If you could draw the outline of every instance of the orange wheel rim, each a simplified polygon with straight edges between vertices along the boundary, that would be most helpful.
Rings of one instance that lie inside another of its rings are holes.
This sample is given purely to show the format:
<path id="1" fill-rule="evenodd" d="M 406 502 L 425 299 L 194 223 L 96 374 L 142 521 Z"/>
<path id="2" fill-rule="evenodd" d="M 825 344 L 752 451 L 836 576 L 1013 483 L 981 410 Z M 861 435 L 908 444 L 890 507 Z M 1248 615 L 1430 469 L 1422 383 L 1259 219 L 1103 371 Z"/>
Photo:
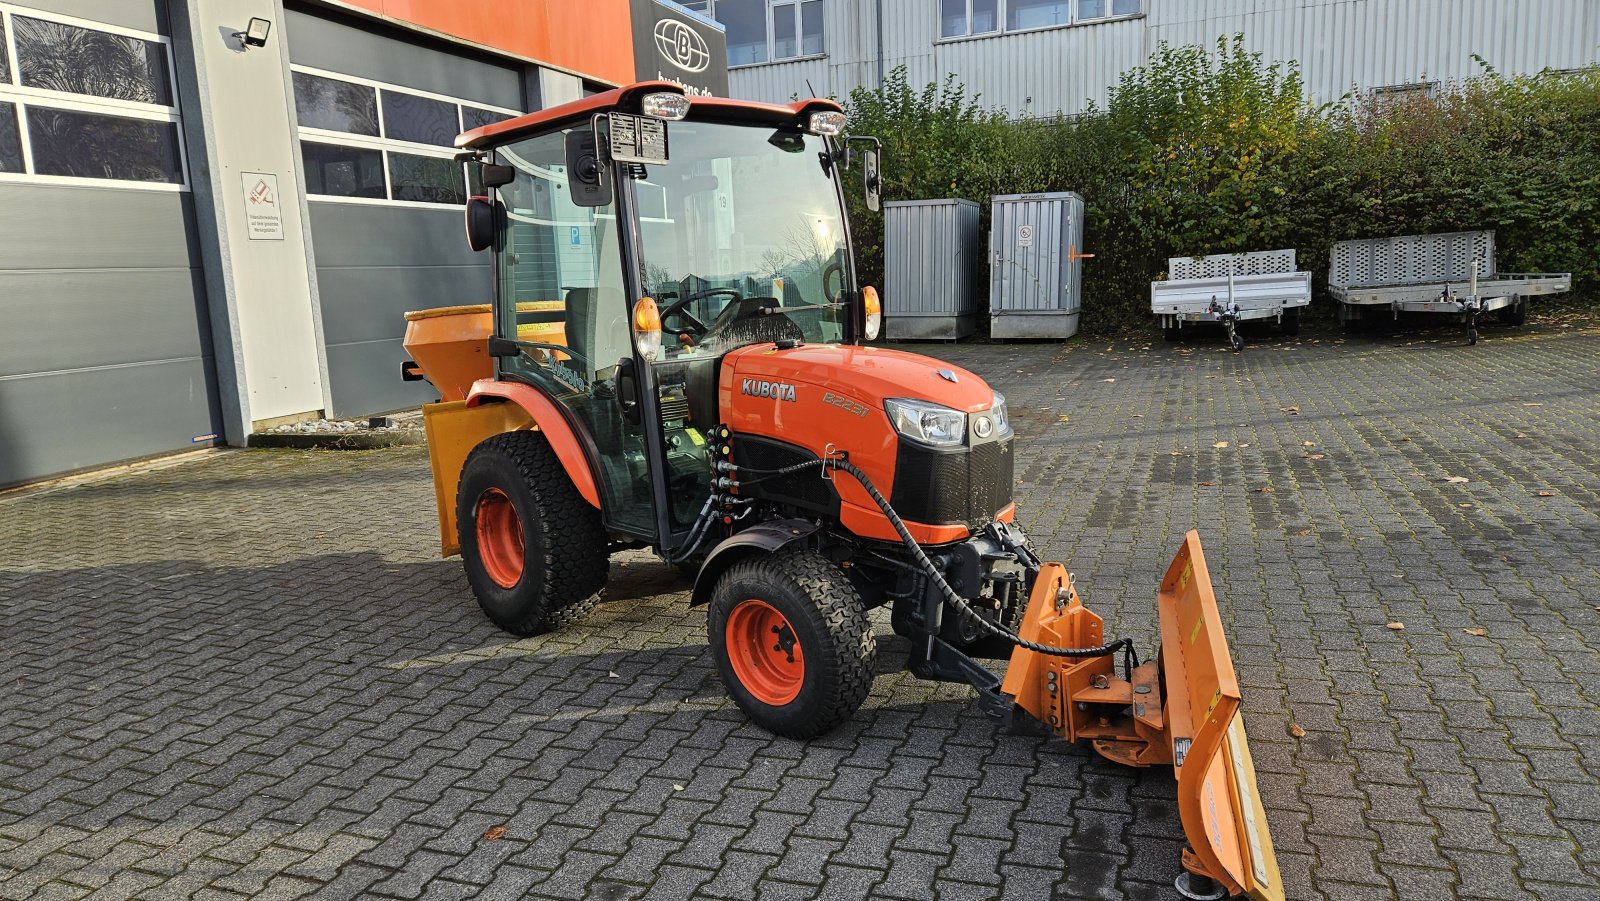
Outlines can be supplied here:
<path id="1" fill-rule="evenodd" d="M 510 498 L 498 488 L 488 488 L 478 498 L 475 519 L 476 537 L 479 557 L 489 577 L 502 588 L 513 588 L 520 580 L 524 571 L 525 555 L 523 535 L 519 516 Z"/>
<path id="2" fill-rule="evenodd" d="M 740 683 L 759 702 L 773 706 L 780 706 L 795 700 L 801 689 L 805 671 L 805 664 L 801 646 L 790 623 L 777 609 L 762 601 L 750 598 L 738 604 L 728 616 L 725 633 L 725 643 L 733 670 Z"/>

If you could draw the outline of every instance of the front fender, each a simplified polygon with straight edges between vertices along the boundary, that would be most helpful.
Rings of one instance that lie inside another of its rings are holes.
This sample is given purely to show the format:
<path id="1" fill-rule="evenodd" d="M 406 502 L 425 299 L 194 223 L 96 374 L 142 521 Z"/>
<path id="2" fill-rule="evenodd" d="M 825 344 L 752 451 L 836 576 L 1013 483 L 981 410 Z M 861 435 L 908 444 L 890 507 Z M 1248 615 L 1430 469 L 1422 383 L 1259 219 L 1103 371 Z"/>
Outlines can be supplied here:
<path id="1" fill-rule="evenodd" d="M 815 523 L 797 518 L 765 522 L 748 528 L 720 542 L 708 556 L 697 575 L 691 598 L 691 606 L 699 606 L 708 603 L 716 583 L 724 572 L 741 559 L 754 553 L 772 553 L 796 541 L 802 540 L 817 531 L 819 526 Z"/>
<path id="2" fill-rule="evenodd" d="M 479 379 L 472 384 L 466 402 L 470 408 L 495 399 L 515 403 L 528 413 L 536 427 L 545 435 L 567 474 L 584 500 L 597 509 L 602 507 L 594 475 L 580 439 L 566 418 L 557 407 L 542 391 L 522 383 L 492 379 Z"/>

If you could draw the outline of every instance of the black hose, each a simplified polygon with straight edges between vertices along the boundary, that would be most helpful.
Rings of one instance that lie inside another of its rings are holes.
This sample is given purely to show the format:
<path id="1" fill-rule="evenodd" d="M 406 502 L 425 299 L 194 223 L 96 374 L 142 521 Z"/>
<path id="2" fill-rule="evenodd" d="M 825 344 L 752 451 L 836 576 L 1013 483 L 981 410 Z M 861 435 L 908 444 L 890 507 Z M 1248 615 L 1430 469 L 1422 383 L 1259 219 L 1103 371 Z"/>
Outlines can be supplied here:
<path id="1" fill-rule="evenodd" d="M 913 557 L 943 594 L 946 604 L 973 621 L 985 632 L 1022 648 L 1050 656 L 1085 658 L 1112 656 L 1119 650 L 1125 650 L 1125 665 L 1130 677 L 1138 659 L 1132 640 L 1126 637 L 1100 646 L 1084 648 L 1063 648 L 1033 642 L 983 617 L 955 592 L 910 533 L 897 513 L 865 474 L 846 459 L 840 458 L 812 460 L 774 470 L 755 469 L 728 463 L 728 469 L 760 473 L 760 478 L 738 481 L 741 486 L 813 468 L 830 465 L 851 475 L 859 483 L 890 522 Z"/>
<path id="2" fill-rule="evenodd" d="M 898 515 L 865 474 L 846 459 L 837 459 L 827 461 L 836 468 L 853 476 L 889 520 L 907 548 L 941 591 L 947 604 L 972 620 L 982 629 L 1015 645 L 1044 655 L 1077 658 L 1113 656 L 1118 650 L 1133 648 L 1131 639 L 1123 638 L 1102 646 L 1083 648 L 1063 648 L 1032 642 L 981 616 L 966 603 L 948 584 L 943 576 L 914 539 Z"/>

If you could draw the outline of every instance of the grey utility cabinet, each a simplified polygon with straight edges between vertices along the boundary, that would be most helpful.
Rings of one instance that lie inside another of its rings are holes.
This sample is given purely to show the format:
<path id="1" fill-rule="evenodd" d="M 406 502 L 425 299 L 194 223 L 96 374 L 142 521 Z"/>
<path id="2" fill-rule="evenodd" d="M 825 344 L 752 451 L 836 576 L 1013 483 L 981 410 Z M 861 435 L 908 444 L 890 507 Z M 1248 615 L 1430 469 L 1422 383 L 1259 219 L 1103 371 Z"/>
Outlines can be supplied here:
<path id="1" fill-rule="evenodd" d="M 993 196 L 990 244 L 990 296 L 991 338 L 1063 338 L 1073 336 L 1078 328 L 1081 289 L 1084 207 L 1082 197 L 1072 192 Z"/>
<path id="2" fill-rule="evenodd" d="M 979 204 L 958 198 L 933 200 L 888 202 L 884 204 L 884 335 L 891 339 L 952 340 L 967 337 L 975 332 L 977 311 L 974 274 L 979 254 Z"/>

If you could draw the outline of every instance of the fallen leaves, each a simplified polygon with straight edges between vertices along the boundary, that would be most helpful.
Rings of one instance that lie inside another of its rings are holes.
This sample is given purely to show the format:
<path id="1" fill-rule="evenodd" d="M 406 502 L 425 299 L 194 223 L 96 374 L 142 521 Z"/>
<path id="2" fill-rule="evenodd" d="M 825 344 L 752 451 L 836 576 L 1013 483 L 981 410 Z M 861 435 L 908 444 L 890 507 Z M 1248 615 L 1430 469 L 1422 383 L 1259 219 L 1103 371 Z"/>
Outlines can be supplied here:
<path id="1" fill-rule="evenodd" d="M 1070 415 L 1060 415 L 1058 421 L 1061 423 L 1066 423 L 1070 421 Z"/>
<path id="2" fill-rule="evenodd" d="M 502 838 L 506 834 L 507 830 L 505 826 L 494 826 L 485 831 L 481 837 L 486 841 L 496 841 Z"/>
<path id="3" fill-rule="evenodd" d="M 1467 477 L 1457 476 L 1448 476 L 1442 480 L 1445 482 L 1457 484 L 1466 483 L 1470 481 Z"/>
<path id="4" fill-rule="evenodd" d="M 1487 628 L 1467 628 L 1462 630 L 1465 634 L 1477 637 L 1485 637 L 1489 634 Z"/>
<path id="5" fill-rule="evenodd" d="M 1113 383 L 1117 380 L 1113 377 L 1114 378 L 1106 378 L 1101 381 L 1108 383 Z"/>
<path id="6" fill-rule="evenodd" d="M 1289 735 L 1296 738 L 1303 738 L 1307 734 L 1305 729 L 1299 725 L 1291 722 L 1288 726 L 1287 730 Z"/>
<path id="7" fill-rule="evenodd" d="M 1253 493 L 1258 493 L 1267 494 L 1274 493 L 1274 490 L 1272 486 L 1268 485 L 1269 486 L 1264 486 L 1253 489 Z"/>
<path id="8" fill-rule="evenodd" d="M 1308 528 L 1309 529 L 1304 529 L 1296 530 L 1293 534 L 1297 536 L 1308 536 L 1312 534 L 1312 530 Z"/>
<path id="9" fill-rule="evenodd" d="M 1311 453 L 1303 455 L 1305 459 L 1316 461 L 1325 459 L 1326 455 L 1322 453 Z"/>
<path id="10" fill-rule="evenodd" d="M 1552 497 L 1557 495 L 1556 491 L 1545 490 L 1541 490 L 1536 493 L 1538 497 Z"/>
<path id="11" fill-rule="evenodd" d="M 1296 405 L 1279 406 L 1280 412 L 1284 412 L 1293 415 L 1299 415 L 1300 411 L 1300 407 Z"/>
<path id="12" fill-rule="evenodd" d="M 1218 441 L 1213 444 L 1213 448 L 1220 449 L 1224 449 L 1230 447 L 1230 442 L 1226 441 Z"/>
<path id="13" fill-rule="evenodd" d="M 1462 509 L 1473 509 L 1473 504 L 1469 503 L 1459 503 L 1457 506 Z"/>
<path id="14" fill-rule="evenodd" d="M 1303 441 L 1302 444 L 1303 447 L 1312 447 L 1316 446 L 1316 442 L 1311 441 Z"/>
<path id="15" fill-rule="evenodd" d="M 1185 452 L 1178 450 L 1169 451 L 1169 455 L 1173 457 L 1180 457 L 1187 456 Z"/>
<path id="16" fill-rule="evenodd" d="M 1203 481 L 1198 483 L 1201 487 L 1213 487 L 1214 483 L 1210 481 Z"/>
<path id="17" fill-rule="evenodd" d="M 1539 407 L 1545 405 L 1541 402 L 1525 402 L 1522 406 L 1529 407 Z"/>
<path id="18" fill-rule="evenodd" d="M 1386 624 L 1386 628 L 1392 631 L 1403 631 L 1405 628 L 1404 622 L 1394 621 Z"/>

